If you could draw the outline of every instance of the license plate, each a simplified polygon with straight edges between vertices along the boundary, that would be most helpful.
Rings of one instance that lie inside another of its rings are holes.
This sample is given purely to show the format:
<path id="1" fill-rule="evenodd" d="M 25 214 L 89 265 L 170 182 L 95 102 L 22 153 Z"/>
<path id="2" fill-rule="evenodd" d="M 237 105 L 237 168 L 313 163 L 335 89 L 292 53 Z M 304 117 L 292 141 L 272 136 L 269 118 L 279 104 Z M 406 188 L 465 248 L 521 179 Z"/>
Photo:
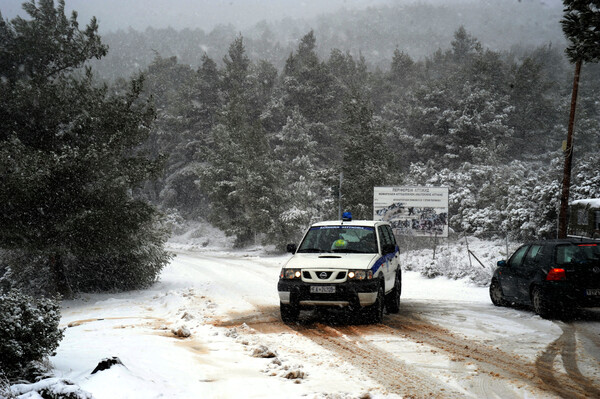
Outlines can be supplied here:
<path id="1" fill-rule="evenodd" d="M 586 296 L 600 296 L 600 288 L 598 289 L 586 289 Z"/>
<path id="2" fill-rule="evenodd" d="M 335 293 L 335 286 L 310 286 L 310 293 L 317 293 L 330 294 Z"/>

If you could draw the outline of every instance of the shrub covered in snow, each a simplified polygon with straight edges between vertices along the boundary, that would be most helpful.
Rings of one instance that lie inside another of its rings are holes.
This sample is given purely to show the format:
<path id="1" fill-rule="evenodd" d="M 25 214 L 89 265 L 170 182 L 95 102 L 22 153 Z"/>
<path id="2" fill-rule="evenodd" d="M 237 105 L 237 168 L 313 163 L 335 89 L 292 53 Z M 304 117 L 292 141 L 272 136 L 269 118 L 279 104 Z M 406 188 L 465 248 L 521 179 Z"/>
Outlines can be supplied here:
<path id="1" fill-rule="evenodd" d="M 0 369 L 8 378 L 27 378 L 26 371 L 31 363 L 40 360 L 46 356 L 53 354 L 63 336 L 63 331 L 58 328 L 60 317 L 60 311 L 58 303 L 50 299 L 36 299 L 17 290 L 12 290 L 6 293 L 0 294 L 0 346 Z"/>
<path id="2" fill-rule="evenodd" d="M 48 378 L 32 384 L 18 384 L 11 386 L 7 393 L 8 394 L 15 398 L 21 398 L 25 397 L 30 398 L 59 399 L 93 399 L 93 396 L 89 393 L 83 390 L 78 386 L 69 380 L 54 378 Z"/>

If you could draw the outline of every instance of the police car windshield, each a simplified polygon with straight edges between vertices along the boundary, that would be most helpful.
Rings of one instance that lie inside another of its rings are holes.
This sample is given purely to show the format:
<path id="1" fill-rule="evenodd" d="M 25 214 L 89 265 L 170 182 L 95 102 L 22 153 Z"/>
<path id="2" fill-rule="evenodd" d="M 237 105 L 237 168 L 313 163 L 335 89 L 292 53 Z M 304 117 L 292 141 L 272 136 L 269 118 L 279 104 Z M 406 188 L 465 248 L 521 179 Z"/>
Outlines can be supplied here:
<path id="1" fill-rule="evenodd" d="M 377 253 L 377 244 L 374 227 L 364 226 L 338 226 L 312 226 L 298 249 L 298 253 Z"/>

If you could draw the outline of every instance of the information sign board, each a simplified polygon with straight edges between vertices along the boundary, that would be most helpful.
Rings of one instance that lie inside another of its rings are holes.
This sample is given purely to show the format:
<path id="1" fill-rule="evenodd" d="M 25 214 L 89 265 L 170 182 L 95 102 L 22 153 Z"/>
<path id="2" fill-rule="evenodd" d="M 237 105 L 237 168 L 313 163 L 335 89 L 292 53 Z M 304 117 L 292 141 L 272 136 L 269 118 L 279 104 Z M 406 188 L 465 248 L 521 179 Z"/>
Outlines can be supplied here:
<path id="1" fill-rule="evenodd" d="M 374 187 L 374 212 L 373 219 L 386 221 L 391 224 L 395 234 L 400 235 L 448 237 L 448 187 L 429 187 L 405 186 L 403 187 Z"/>

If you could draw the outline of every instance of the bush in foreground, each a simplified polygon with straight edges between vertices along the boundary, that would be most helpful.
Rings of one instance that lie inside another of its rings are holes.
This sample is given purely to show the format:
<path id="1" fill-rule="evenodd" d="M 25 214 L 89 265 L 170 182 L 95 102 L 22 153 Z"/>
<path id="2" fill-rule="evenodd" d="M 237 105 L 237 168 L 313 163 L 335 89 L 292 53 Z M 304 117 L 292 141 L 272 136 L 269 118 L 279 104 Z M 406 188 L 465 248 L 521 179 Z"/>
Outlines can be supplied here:
<path id="1" fill-rule="evenodd" d="M 0 294 L 0 346 L 0 372 L 10 379 L 29 377 L 27 370 L 31 370 L 31 364 L 53 354 L 63 336 L 63 331 L 58 327 L 60 319 L 60 311 L 58 303 L 50 299 L 35 299 L 16 290 L 12 290 L 6 293 Z"/>

